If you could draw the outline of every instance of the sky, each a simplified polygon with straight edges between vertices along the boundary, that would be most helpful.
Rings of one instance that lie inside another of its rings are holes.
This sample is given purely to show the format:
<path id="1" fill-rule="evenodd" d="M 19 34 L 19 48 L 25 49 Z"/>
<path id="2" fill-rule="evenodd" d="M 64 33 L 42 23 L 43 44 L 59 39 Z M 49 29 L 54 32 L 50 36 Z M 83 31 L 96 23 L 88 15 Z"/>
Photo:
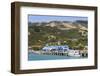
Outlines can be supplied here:
<path id="1" fill-rule="evenodd" d="M 73 22 L 77 20 L 82 20 L 87 21 L 89 19 L 87 17 L 83 17 L 73 16 L 57 16 L 43 15 L 28 15 L 28 22 L 33 22 L 31 23 L 40 22 L 44 22 L 57 21 L 69 21 Z"/>

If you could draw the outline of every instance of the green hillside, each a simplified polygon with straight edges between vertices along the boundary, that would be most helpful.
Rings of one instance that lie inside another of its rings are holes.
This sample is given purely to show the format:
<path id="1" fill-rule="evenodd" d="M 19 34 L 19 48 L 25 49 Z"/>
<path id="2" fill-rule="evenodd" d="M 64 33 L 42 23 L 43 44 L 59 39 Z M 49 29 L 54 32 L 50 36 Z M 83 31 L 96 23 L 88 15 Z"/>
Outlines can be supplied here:
<path id="1" fill-rule="evenodd" d="M 61 22 L 53 21 L 54 22 L 45 23 L 47 22 L 39 23 L 28 23 L 28 33 L 29 31 L 28 39 L 28 46 L 34 47 L 33 48 L 34 50 L 38 50 L 40 49 L 47 44 L 50 45 L 63 45 L 67 44 L 70 48 L 75 49 L 83 49 L 86 45 L 87 47 L 87 30 L 80 29 L 83 28 L 87 29 L 87 23 L 85 22 L 82 23 L 82 21 L 78 21 L 73 23 L 70 22 L 70 25 L 69 22 L 63 22 L 65 23 Z M 68 27 L 71 26 L 73 27 Z M 76 28 L 73 28 L 74 27 Z"/>

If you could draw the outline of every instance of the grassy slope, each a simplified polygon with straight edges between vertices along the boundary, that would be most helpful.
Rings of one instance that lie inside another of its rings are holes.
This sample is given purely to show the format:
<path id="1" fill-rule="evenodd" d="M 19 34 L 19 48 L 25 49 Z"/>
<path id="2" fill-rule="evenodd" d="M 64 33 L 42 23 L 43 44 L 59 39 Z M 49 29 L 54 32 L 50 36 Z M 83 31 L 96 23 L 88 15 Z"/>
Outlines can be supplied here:
<path id="1" fill-rule="evenodd" d="M 82 37 L 82 36 L 78 29 L 63 30 L 57 29 L 56 27 L 44 26 L 37 26 L 37 24 L 32 24 L 30 25 L 29 23 L 29 27 L 28 30 L 30 33 L 30 35 L 28 37 L 29 41 L 28 39 L 29 42 L 28 43 L 29 46 L 39 45 L 40 46 L 41 44 L 41 48 L 46 44 L 51 42 L 51 43 L 55 42 L 62 41 L 62 44 L 65 40 L 67 45 L 68 44 L 71 48 L 80 44 L 80 43 L 85 46 L 87 43 L 87 37 Z M 49 36 L 53 36 L 56 38 L 49 38 Z M 77 39 L 77 41 L 72 41 L 75 39 Z"/>

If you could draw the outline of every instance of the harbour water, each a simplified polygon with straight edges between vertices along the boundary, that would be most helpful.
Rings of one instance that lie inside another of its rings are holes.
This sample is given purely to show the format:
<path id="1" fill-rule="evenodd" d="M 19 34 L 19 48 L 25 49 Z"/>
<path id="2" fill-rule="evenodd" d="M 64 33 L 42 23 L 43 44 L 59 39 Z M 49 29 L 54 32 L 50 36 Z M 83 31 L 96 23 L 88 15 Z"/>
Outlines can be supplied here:
<path id="1" fill-rule="evenodd" d="M 30 52 L 28 54 L 28 59 L 29 61 L 36 60 L 51 60 L 64 59 L 79 59 L 88 58 L 86 57 L 77 57 L 65 56 L 52 55 L 45 55 L 41 54 L 41 55 Z"/>

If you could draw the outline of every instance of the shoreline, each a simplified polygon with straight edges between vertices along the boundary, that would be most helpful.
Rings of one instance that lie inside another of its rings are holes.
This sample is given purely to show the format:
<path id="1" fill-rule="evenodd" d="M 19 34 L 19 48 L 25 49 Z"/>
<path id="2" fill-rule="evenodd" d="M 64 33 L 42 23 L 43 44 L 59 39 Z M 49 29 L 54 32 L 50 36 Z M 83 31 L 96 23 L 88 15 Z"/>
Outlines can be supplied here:
<path id="1" fill-rule="evenodd" d="M 41 55 L 52 55 L 61 56 L 65 56 L 69 57 L 67 56 L 78 57 L 88 57 L 88 54 L 85 52 L 74 52 L 75 51 L 80 51 L 78 50 L 72 50 L 68 51 L 68 52 L 62 52 L 52 51 L 54 52 L 48 51 L 44 51 L 40 50 L 38 51 L 30 50 L 27 52 L 36 54 Z M 71 52 L 70 52 L 71 51 L 73 52 Z"/>

